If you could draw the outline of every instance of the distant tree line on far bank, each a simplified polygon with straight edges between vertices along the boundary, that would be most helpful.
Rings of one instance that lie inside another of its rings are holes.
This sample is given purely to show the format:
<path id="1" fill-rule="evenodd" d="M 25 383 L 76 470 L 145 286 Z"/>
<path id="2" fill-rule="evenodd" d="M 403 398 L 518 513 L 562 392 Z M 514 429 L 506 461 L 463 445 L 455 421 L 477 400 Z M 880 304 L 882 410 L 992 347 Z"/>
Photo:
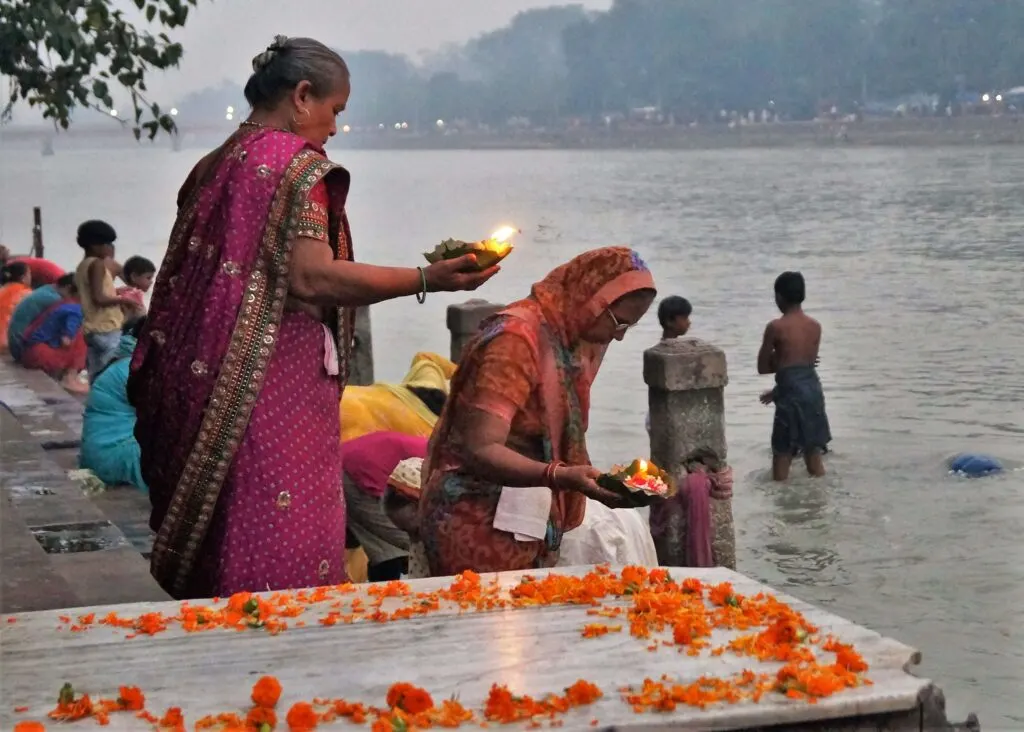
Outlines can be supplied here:
<path id="1" fill-rule="evenodd" d="M 417 59 L 381 52 L 344 53 L 353 75 L 353 96 L 343 122 L 355 127 L 407 125 L 411 130 L 456 125 L 543 126 L 573 118 L 592 121 L 645 108 L 682 123 L 720 120 L 723 110 L 770 115 L 783 119 L 810 119 L 826 108 L 855 113 L 870 102 L 922 95 L 935 100 L 935 108 L 949 114 L 965 99 L 995 100 L 999 93 L 1024 85 L 1024 0 L 616 0 L 607 12 L 589 12 L 577 4 L 521 12 L 506 26 L 461 45 L 447 47 Z M 240 88 L 230 84 L 180 99 L 181 121 L 223 116 L 225 105 L 242 106 Z"/>

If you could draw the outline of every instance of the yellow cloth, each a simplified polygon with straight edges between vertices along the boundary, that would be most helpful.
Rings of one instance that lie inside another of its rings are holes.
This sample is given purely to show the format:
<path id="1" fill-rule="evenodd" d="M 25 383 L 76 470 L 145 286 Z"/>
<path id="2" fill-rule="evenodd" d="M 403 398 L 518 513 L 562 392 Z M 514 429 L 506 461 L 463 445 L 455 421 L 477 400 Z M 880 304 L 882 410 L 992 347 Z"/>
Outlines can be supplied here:
<path id="1" fill-rule="evenodd" d="M 390 431 L 414 436 L 429 437 L 438 418 L 408 388 L 415 387 L 437 389 L 448 393 L 448 384 L 456 365 L 436 353 L 416 353 L 408 372 L 399 385 L 379 383 L 368 386 L 350 386 L 345 389 L 340 403 L 341 441 L 345 442 L 373 432 Z"/>
<path id="2" fill-rule="evenodd" d="M 436 389 L 448 393 L 450 380 L 454 374 L 457 365 L 447 359 L 435 353 L 421 352 L 414 356 L 409 370 L 401 382 L 402 386 Z"/>

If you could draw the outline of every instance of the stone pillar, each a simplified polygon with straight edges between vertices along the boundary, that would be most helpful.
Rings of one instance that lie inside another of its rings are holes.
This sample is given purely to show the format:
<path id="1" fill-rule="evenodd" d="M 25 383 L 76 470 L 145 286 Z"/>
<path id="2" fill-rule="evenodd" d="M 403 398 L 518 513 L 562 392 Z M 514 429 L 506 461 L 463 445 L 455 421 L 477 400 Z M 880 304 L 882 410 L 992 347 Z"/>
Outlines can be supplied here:
<path id="1" fill-rule="evenodd" d="M 466 343 L 476 334 L 482 321 L 501 310 L 504 305 L 489 302 L 485 300 L 473 299 L 461 303 L 448 306 L 446 320 L 451 336 L 451 345 L 450 358 L 454 363 L 458 363 Z"/>
<path id="2" fill-rule="evenodd" d="M 679 485 L 686 476 L 684 460 L 698 448 L 711 449 L 725 464 L 727 448 L 725 435 L 724 388 L 728 382 L 725 352 L 711 344 L 692 337 L 662 342 L 644 352 L 644 379 L 649 388 L 651 460 L 658 466 L 669 471 Z M 735 569 L 735 536 L 730 498 L 713 497 L 711 501 L 712 545 L 715 565 Z M 680 531 L 672 531 L 672 543 L 685 542 L 685 521 Z"/>
<path id="3" fill-rule="evenodd" d="M 374 384 L 374 369 L 372 339 L 372 332 L 369 307 L 358 307 L 356 311 L 354 339 L 350 377 L 347 383 L 354 386 L 362 386 Z"/>

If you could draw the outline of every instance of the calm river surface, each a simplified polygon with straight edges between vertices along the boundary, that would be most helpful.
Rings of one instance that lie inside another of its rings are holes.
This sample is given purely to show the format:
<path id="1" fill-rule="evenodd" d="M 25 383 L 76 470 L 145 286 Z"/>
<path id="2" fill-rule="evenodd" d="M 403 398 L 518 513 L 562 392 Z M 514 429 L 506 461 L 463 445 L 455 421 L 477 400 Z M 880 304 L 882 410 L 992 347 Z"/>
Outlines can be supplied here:
<path id="1" fill-rule="evenodd" d="M 588 247 L 627 243 L 642 251 L 656 274 L 661 294 L 682 293 L 695 304 L 694 333 L 726 349 L 732 381 L 727 390 L 729 457 L 737 472 L 735 499 L 741 571 L 922 649 L 924 674 L 943 686 L 954 718 L 977 710 L 986 729 L 1024 727 L 1024 550 L 1024 471 L 972 482 L 947 476 L 943 460 L 959 450 L 984 450 L 1020 466 L 1024 461 L 1024 149 L 924 149 L 667 152 L 334 152 L 353 172 L 350 209 L 358 258 L 377 264 L 419 264 L 422 252 L 448 236 L 473 238 L 509 221 L 525 231 L 501 274 L 480 295 L 504 302 L 523 295 L 549 269 Z M 77 262 L 74 228 L 86 218 L 101 217 L 116 225 L 120 258 L 136 253 L 160 260 L 173 219 L 175 193 L 201 150 L 61 151 L 54 157 L 0 148 L 0 237 L 16 251 L 28 248 L 32 205 L 43 206 L 47 255 L 69 268 Z M 822 372 L 835 439 L 826 480 L 777 486 L 767 481 L 771 412 L 756 400 L 769 381 L 756 375 L 755 356 L 765 322 L 774 316 L 772 279 L 784 269 L 801 269 L 808 279 L 808 311 L 824 322 Z M 653 313 L 621 343 L 613 345 L 594 389 L 591 453 L 602 466 L 647 453 L 641 352 L 659 338 Z M 432 295 L 422 307 L 410 299 L 373 308 L 374 344 L 378 379 L 400 378 L 415 350 L 448 351 L 443 309 L 457 298 Z"/>

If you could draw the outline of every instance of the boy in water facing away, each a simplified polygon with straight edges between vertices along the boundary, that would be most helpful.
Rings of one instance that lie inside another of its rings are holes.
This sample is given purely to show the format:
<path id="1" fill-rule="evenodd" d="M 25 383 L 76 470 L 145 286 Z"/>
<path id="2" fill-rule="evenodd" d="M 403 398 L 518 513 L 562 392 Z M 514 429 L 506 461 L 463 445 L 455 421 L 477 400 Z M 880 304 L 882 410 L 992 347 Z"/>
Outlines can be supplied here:
<path id="1" fill-rule="evenodd" d="M 772 474 L 775 481 L 788 480 L 792 459 L 802 454 L 809 473 L 813 476 L 823 476 L 825 472 L 822 456 L 831 440 L 830 428 L 825 409 L 823 389 L 816 370 L 822 331 L 820 323 L 806 314 L 801 307 L 805 297 L 805 280 L 800 272 L 784 272 L 774 281 L 775 301 L 783 316 L 767 324 L 757 361 L 758 374 L 775 374 L 776 388 L 761 394 L 763 404 L 775 403 L 776 408 L 771 439 L 773 455 Z"/>

